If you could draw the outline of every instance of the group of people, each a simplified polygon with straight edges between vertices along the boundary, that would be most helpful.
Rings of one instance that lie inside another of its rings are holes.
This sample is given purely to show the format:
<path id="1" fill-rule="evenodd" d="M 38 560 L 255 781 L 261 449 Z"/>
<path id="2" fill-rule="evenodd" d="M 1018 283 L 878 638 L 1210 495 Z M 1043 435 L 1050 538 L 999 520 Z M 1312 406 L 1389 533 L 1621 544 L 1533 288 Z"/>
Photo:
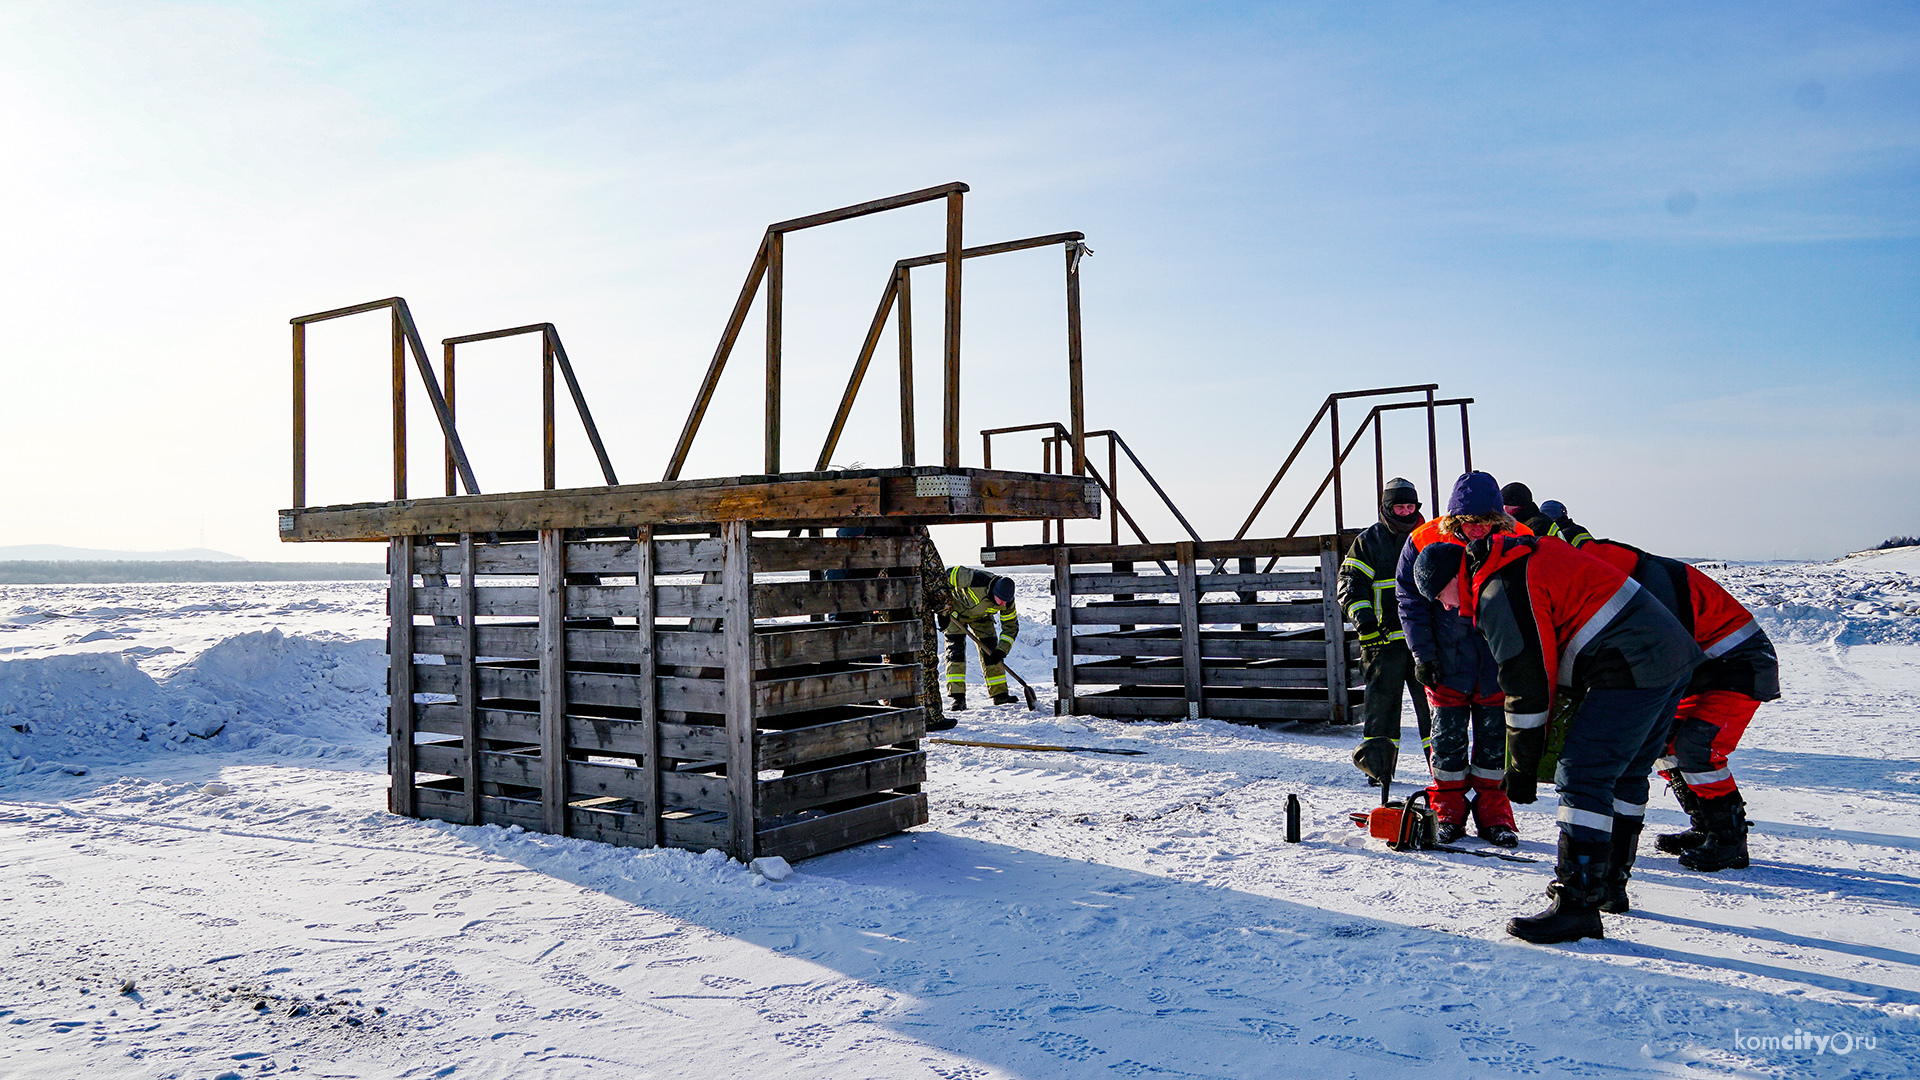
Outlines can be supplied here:
<path id="1" fill-rule="evenodd" d="M 1761 702 L 1780 696 L 1773 644 L 1746 609 L 1711 578 L 1686 563 L 1594 536 L 1571 520 L 1560 502 L 1534 503 L 1529 488 L 1470 471 L 1456 481 L 1444 515 L 1426 521 L 1414 485 L 1397 477 L 1382 487 L 1378 522 L 1359 535 L 1342 564 L 1337 592 L 1362 644 L 1366 683 L 1362 738 L 1354 762 L 1375 784 L 1390 784 L 1399 755 L 1402 690 L 1410 689 L 1430 775 L 1430 796 L 1443 844 L 1464 837 L 1469 817 L 1479 837 L 1502 848 L 1518 845 L 1512 803 L 1533 803 L 1544 762 L 1559 792 L 1559 841 L 1549 909 L 1509 921 L 1508 932 L 1538 944 L 1605 936 L 1600 915 L 1630 910 L 1627 887 L 1642 831 L 1653 771 L 1659 770 L 1690 819 L 1690 829 L 1658 838 L 1657 846 L 1694 871 L 1712 872 L 1748 866 L 1746 806 L 1726 761 Z"/>

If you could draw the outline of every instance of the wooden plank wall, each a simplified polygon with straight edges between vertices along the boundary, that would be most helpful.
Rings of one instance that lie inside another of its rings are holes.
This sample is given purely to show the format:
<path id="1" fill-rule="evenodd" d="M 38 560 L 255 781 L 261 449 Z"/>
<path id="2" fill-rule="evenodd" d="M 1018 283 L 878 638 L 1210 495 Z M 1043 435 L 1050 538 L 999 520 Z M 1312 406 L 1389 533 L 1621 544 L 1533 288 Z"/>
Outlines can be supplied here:
<path id="1" fill-rule="evenodd" d="M 729 524 L 693 532 L 652 527 L 585 540 L 554 529 L 505 540 L 483 534 L 396 538 L 390 547 L 391 808 L 397 813 L 474 824 L 509 825 L 627 845 L 722 849 L 740 859 L 770 854 L 801 858 L 925 823 L 924 709 L 920 706 L 920 539 L 912 537 L 815 538 L 754 535 L 748 524 Z M 807 571 L 845 571 L 827 581 Z"/>
<path id="2" fill-rule="evenodd" d="M 1271 552 L 1257 551 L 1258 541 L 1233 541 L 1232 548 L 1187 542 L 1153 547 L 1056 548 L 1054 558 L 1056 678 L 1061 688 L 1057 710 L 1067 714 L 1166 719 L 1207 717 L 1248 722 L 1283 720 L 1351 723 L 1355 681 L 1349 630 L 1334 594 L 1338 538 L 1328 535 L 1309 547 L 1290 537 Z M 1275 556 L 1312 562 L 1302 567 L 1275 569 Z M 1173 573 L 1161 573 L 1155 562 L 1165 559 Z"/>

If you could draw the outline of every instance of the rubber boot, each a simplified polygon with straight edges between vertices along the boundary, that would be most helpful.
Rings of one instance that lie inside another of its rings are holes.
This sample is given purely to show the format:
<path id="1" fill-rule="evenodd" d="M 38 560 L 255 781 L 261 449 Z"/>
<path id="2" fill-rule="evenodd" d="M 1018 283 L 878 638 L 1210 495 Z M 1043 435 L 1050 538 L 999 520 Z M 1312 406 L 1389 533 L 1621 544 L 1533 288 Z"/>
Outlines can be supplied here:
<path id="1" fill-rule="evenodd" d="M 1624 913 L 1631 910 L 1627 887 L 1644 823 L 1642 818 L 1616 816 L 1614 819 L 1604 897 L 1600 905 L 1600 911 L 1612 914 Z"/>
<path id="2" fill-rule="evenodd" d="M 1508 933 L 1534 944 L 1554 944 L 1586 938 L 1605 938 L 1599 908 L 1605 893 L 1605 877 L 1610 851 L 1610 842 L 1576 842 L 1563 831 L 1560 836 L 1555 882 L 1547 889 L 1553 905 L 1536 915 L 1514 918 L 1508 922 Z"/>
<path id="3" fill-rule="evenodd" d="M 1705 842 L 1680 854 L 1679 860 L 1682 866 L 1700 872 L 1715 872 L 1727 869 L 1745 869 L 1749 864 L 1746 836 L 1749 827 L 1744 811 L 1744 801 L 1739 791 L 1724 796 L 1701 799 L 1699 813 L 1695 820 L 1705 834 Z"/>
<path id="4" fill-rule="evenodd" d="M 1677 854 L 1697 847 L 1706 842 L 1707 835 L 1701 826 L 1699 811 L 1701 800 L 1679 777 L 1678 772 L 1662 773 L 1684 812 L 1689 815 L 1691 827 L 1683 832 L 1660 835 L 1656 840 L 1656 849 L 1668 854 Z"/>

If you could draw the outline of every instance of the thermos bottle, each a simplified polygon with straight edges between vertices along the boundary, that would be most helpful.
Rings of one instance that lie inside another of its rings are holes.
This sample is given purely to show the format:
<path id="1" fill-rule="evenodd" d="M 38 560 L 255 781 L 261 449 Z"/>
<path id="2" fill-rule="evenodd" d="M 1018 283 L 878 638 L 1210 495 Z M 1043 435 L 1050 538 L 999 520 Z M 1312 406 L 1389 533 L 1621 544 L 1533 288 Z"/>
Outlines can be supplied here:
<path id="1" fill-rule="evenodd" d="M 1290 843 L 1299 843 L 1301 839 L 1301 807 L 1297 794 L 1290 793 L 1287 798 L 1285 810 L 1285 842 Z"/>

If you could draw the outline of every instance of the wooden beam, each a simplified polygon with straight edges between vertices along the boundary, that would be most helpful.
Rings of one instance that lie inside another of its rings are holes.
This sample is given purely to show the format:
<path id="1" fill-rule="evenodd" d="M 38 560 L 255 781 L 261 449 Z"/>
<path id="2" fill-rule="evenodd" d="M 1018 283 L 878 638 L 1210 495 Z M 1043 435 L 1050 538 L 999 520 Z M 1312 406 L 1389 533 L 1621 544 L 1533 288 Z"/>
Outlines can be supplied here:
<path id="1" fill-rule="evenodd" d="M 461 714 L 462 742 L 468 756 L 468 771 L 466 777 L 468 824 L 482 825 L 481 780 L 478 757 L 480 741 L 477 610 L 475 599 L 477 593 L 473 554 L 473 538 L 471 533 L 461 533 L 460 544 L 465 571 L 460 577 L 461 608 L 459 633 L 461 641 L 458 661 L 460 668 L 458 703 Z"/>
<path id="2" fill-rule="evenodd" d="M 1337 580 L 1340 559 L 1337 536 L 1319 537 L 1322 545 L 1319 558 L 1323 595 L 1323 615 L 1326 637 L 1326 665 L 1330 718 L 1333 723 L 1347 723 L 1349 714 L 1348 690 L 1349 685 L 1344 613 L 1336 596 Z"/>
<path id="3" fill-rule="evenodd" d="M 556 409 L 555 378 L 555 364 L 551 338 L 542 333 L 541 341 L 542 431 L 542 462 L 543 488 L 549 490 L 557 488 L 555 413 Z"/>
<path id="4" fill-rule="evenodd" d="M 784 238 L 781 232 L 773 232 L 767 237 L 765 371 L 765 473 L 776 476 L 780 471 L 782 363 L 782 325 Z"/>
<path id="5" fill-rule="evenodd" d="M 916 464 L 914 387 L 910 293 L 910 274 L 905 268 L 897 268 L 896 273 L 896 287 L 898 310 L 897 318 L 902 467 L 912 467 Z"/>
<path id="6" fill-rule="evenodd" d="M 639 684 L 644 776 L 640 807 L 642 843 L 656 847 L 660 842 L 660 816 L 662 810 L 659 787 L 660 770 L 659 708 L 655 641 L 654 582 L 656 564 L 651 526 L 642 526 L 636 530 L 634 556 L 639 606 L 632 659 Z"/>
<path id="7" fill-rule="evenodd" d="M 401 500 L 407 498 L 406 396 L 405 341 L 401 324 L 399 306 L 390 309 L 391 340 L 391 442 L 394 500 Z"/>
<path id="8" fill-rule="evenodd" d="M 390 810 L 396 814 L 409 817 L 417 816 L 414 787 L 414 690 L 412 590 L 412 537 L 402 536 L 391 540 L 388 553 L 389 573 L 388 606 L 389 621 L 388 658 Z"/>
<path id="9" fill-rule="evenodd" d="M 945 184 L 779 222 L 769 226 L 769 233 L 783 233 L 796 231 L 927 202 L 945 197 L 950 199 L 969 190 L 968 185 L 959 181 Z"/>
<path id="10" fill-rule="evenodd" d="M 1200 650 L 1199 612 L 1195 545 L 1190 540 L 1175 544 L 1179 581 L 1179 615 L 1181 630 L 1183 675 L 1188 719 L 1200 719 L 1204 706 L 1202 695 L 1203 677 Z"/>
<path id="11" fill-rule="evenodd" d="M 668 482 L 678 479 L 702 420 L 766 271 L 771 232 L 763 240 L 750 267 L 749 273 L 705 375 L 678 440 L 663 479 Z"/>
<path id="12" fill-rule="evenodd" d="M 730 521 L 722 524 L 722 539 L 725 550 L 722 585 L 725 592 L 725 612 L 721 629 L 725 637 L 724 694 L 727 747 L 727 778 L 730 855 L 744 863 L 754 857 L 756 815 L 754 798 L 756 778 L 752 649 L 752 575 L 750 555 L 750 527 L 746 522 Z"/>
<path id="13" fill-rule="evenodd" d="M 1085 445 L 1086 436 L 1084 410 L 1079 262 L 1086 250 L 1084 245 L 1076 241 L 1065 244 L 1068 336 L 1069 418 L 1072 442 L 1073 473 L 1078 476 L 1086 476 L 1087 468 Z"/>
<path id="14" fill-rule="evenodd" d="M 544 528 L 540 531 L 539 622 L 540 639 L 539 686 L 541 785 L 546 832 L 565 836 L 568 828 L 567 701 L 564 631 L 565 605 L 564 531 Z"/>
<path id="15" fill-rule="evenodd" d="M 944 344 L 943 354 L 945 386 L 943 428 L 943 464 L 952 469 L 960 466 L 960 383 L 962 238 L 962 192 L 955 191 L 947 196 L 947 237 Z"/>
<path id="16" fill-rule="evenodd" d="M 1056 715 L 1075 715 L 1075 684 L 1073 679 L 1074 647 L 1072 612 L 1072 596 L 1071 552 L 1067 546 L 1061 544 L 1056 555 L 1054 568 L 1056 680 L 1057 696 L 1055 708 Z"/>

